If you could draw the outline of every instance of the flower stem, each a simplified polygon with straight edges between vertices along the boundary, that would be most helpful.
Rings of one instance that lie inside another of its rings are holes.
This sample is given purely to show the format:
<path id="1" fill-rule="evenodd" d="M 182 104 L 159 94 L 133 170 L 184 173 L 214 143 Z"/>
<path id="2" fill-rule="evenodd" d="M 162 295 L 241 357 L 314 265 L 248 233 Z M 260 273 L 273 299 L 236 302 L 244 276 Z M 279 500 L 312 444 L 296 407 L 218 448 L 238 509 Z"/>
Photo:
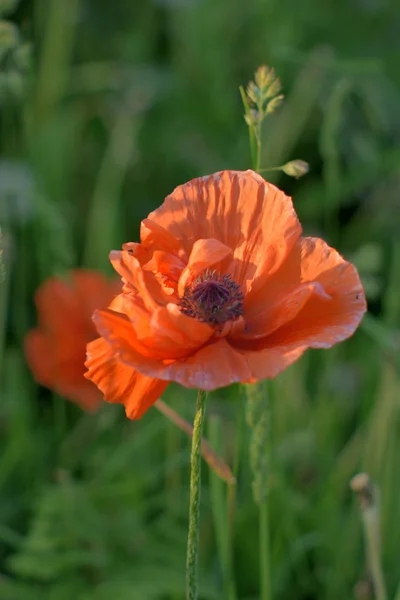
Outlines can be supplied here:
<path id="1" fill-rule="evenodd" d="M 198 548 L 199 542 L 200 514 L 201 471 L 201 443 L 205 414 L 207 393 L 199 389 L 197 399 L 197 409 L 194 424 L 192 441 L 191 460 L 190 497 L 189 522 L 186 567 L 186 578 L 187 600 L 198 600 L 197 581 Z"/>
<path id="2" fill-rule="evenodd" d="M 259 506 L 260 528 L 260 582 L 261 600 L 271 600 L 270 571 L 270 558 L 269 535 L 269 527 L 268 504 L 266 498 Z"/>
<path id="3" fill-rule="evenodd" d="M 261 166 L 261 161 L 262 143 L 261 138 L 262 130 L 261 123 L 260 123 L 257 129 L 256 142 L 257 140 L 257 148 L 256 155 L 253 168 L 255 172 L 259 173 Z"/>

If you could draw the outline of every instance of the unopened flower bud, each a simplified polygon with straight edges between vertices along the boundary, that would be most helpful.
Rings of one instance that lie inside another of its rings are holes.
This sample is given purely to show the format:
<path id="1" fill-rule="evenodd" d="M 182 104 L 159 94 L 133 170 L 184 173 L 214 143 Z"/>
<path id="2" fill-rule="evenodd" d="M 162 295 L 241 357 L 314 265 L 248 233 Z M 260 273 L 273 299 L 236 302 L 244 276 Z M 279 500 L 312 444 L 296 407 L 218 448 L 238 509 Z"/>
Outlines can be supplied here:
<path id="1" fill-rule="evenodd" d="M 308 163 L 302 160 L 294 160 L 287 163 L 282 167 L 282 171 L 289 176 L 299 178 L 304 175 L 308 173 L 309 167 Z"/>
<path id="2" fill-rule="evenodd" d="M 374 506 L 375 502 L 374 493 L 374 489 L 369 476 L 367 473 L 359 473 L 352 478 L 350 482 L 350 487 L 357 495 L 362 509 L 367 509 Z"/>

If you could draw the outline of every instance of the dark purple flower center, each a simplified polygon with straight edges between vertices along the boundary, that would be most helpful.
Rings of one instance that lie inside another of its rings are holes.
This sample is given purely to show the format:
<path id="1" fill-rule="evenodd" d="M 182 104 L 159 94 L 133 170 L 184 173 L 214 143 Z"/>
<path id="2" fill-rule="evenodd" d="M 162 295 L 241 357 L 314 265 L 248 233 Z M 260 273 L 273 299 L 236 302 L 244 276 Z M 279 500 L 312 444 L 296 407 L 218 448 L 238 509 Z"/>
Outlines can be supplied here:
<path id="1" fill-rule="evenodd" d="M 180 310 L 185 314 L 190 317 L 196 318 L 201 321 L 213 325 L 219 325 L 224 323 L 229 320 L 234 320 L 243 314 L 243 295 L 238 284 L 232 280 L 230 275 L 221 275 L 215 271 L 207 270 L 200 275 L 186 288 L 183 296 L 180 301 L 179 306 Z"/>

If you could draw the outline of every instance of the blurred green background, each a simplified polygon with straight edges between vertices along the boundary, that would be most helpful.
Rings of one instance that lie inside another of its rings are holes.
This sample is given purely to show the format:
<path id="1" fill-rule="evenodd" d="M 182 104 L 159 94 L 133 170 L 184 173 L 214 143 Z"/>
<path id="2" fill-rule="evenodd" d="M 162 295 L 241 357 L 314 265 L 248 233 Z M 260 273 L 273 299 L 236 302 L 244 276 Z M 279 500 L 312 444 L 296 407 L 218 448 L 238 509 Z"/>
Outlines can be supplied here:
<path id="1" fill-rule="evenodd" d="M 319 234 L 359 267 L 371 311 L 354 337 L 331 351 L 311 351 L 268 386 L 271 409 L 271 459 L 268 467 L 272 588 L 274 599 L 305 600 L 373 597 L 367 584 L 359 511 L 348 482 L 357 471 L 367 470 L 380 489 L 383 566 L 390 598 L 400 599 L 400 516 L 399 361 L 400 339 L 400 7 L 389 0 L 150 0 L 143 2 L 92 0 L 0 0 L 0 218 L 5 276 L 0 286 L 0 600 L 109 600 L 179 600 L 185 597 L 184 571 L 188 505 L 188 439 L 154 409 L 138 422 L 126 421 L 121 407 L 107 405 L 92 417 L 35 384 L 23 358 L 23 337 L 36 322 L 33 298 L 36 287 L 50 275 L 64 273 L 72 266 L 96 267 L 110 274 L 108 250 L 138 239 L 139 223 L 176 186 L 191 178 L 226 168 L 250 168 L 249 139 L 237 86 L 248 83 L 259 64 L 273 65 L 281 79 L 287 102 L 266 122 L 262 167 L 275 166 L 297 157 L 310 162 L 311 172 L 299 181 L 275 172 L 271 179 L 292 195 L 306 234 Z M 235 588 L 229 599 L 259 600 L 258 511 L 252 497 L 248 428 L 244 420 L 241 392 L 236 388 L 212 393 L 209 403 L 207 431 L 214 446 L 238 472 L 237 505 L 233 543 Z M 200 557 L 201 599 L 224 599 L 224 560 L 227 542 L 226 486 L 203 465 L 204 479 Z M 163 398 L 192 422 L 195 396 L 190 391 L 171 386 Z"/>

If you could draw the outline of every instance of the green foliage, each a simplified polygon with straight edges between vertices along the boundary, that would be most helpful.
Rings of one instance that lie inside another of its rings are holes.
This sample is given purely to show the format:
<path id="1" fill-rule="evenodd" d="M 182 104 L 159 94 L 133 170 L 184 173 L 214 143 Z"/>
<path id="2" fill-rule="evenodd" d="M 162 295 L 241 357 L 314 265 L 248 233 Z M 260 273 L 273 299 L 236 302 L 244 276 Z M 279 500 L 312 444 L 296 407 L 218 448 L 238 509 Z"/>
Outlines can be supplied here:
<path id="1" fill-rule="evenodd" d="M 252 484 L 254 499 L 257 504 L 261 504 L 265 502 L 268 491 L 270 460 L 270 438 L 271 432 L 269 399 L 267 393 L 265 384 L 261 384 L 253 385 L 249 384 L 244 386 L 245 390 L 246 412 L 247 422 L 251 430 L 251 436 L 249 444 L 249 459 L 250 465 L 254 478 Z"/>
<path id="2" fill-rule="evenodd" d="M 282 600 L 351 598 L 355 582 L 365 578 L 361 523 L 347 483 L 358 470 L 368 471 L 380 490 L 383 569 L 391 599 L 399 583 L 400 520 L 398 515 L 400 438 L 399 427 L 400 214 L 398 201 L 400 148 L 398 41 L 398 11 L 388 3 L 363 0 L 330 2 L 283 0 L 279 3 L 205 0 L 187 2 L 168 0 L 141 3 L 99 0 L 60 2 L 0 2 L 9 37 L 2 37 L 0 91 L 0 207 L 4 272 L 0 290 L 0 600 L 109 600 L 183 600 L 185 593 L 184 570 L 188 512 L 188 440 L 154 410 L 137 423 L 127 422 L 120 407 L 108 406 L 92 417 L 35 385 L 22 356 L 24 335 L 36 322 L 32 295 L 44 278 L 81 264 L 110 271 L 108 250 L 138 239 L 139 223 L 177 185 L 193 177 L 228 168 L 249 169 L 248 135 L 237 90 L 241 82 L 249 81 L 257 64 L 271 64 L 282 80 L 286 101 L 267 118 L 262 135 L 262 167 L 287 164 L 293 156 L 302 156 L 311 166 L 310 173 L 297 182 L 274 170 L 264 175 L 292 195 L 306 235 L 321 235 L 359 266 L 368 294 L 370 313 L 353 339 L 328 352 L 309 352 L 269 386 L 272 449 L 269 476 L 270 555 L 273 597 Z M 221 422 L 220 450 L 237 475 L 233 563 L 237 600 L 259 599 L 258 512 L 252 497 L 253 472 L 248 464 L 249 432 L 244 428 L 240 446 L 235 422 L 243 402 L 236 388 L 211 394 L 208 414 Z M 221 598 L 227 564 L 223 496 L 219 488 L 209 491 L 205 465 L 200 546 L 200 598 Z M 172 386 L 165 399 L 192 421 L 196 396 Z M 281 95 L 276 86 L 264 107 Z M 258 81 L 259 88 L 270 90 L 265 81 Z"/>
<path id="3" fill-rule="evenodd" d="M 18 26 L 14 23 L 1 17 L 10 13 L 16 8 L 18 2 L 8 0 L 0 3 L 0 104 L 6 105 L 11 102 L 20 101 L 25 91 L 25 79 L 31 63 L 31 48 L 29 44 L 24 42 Z"/>

